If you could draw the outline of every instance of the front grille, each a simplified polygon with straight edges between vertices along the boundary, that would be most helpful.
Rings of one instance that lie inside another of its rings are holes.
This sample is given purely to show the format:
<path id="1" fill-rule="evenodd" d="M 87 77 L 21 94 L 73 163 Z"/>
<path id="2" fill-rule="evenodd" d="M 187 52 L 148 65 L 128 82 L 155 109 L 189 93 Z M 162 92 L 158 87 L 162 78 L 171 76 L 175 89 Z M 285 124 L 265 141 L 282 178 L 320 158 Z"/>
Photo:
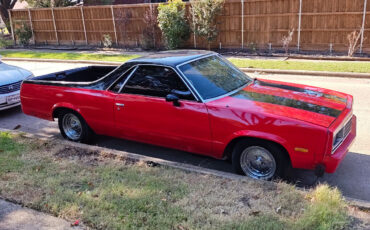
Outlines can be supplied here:
<path id="1" fill-rule="evenodd" d="M 5 94 L 13 92 L 20 90 L 22 82 L 23 81 L 19 81 L 19 82 L 14 83 L 0 86 L 0 94 Z"/>
<path id="2" fill-rule="evenodd" d="M 341 129 L 336 135 L 333 139 L 333 145 L 332 152 L 334 152 L 341 144 L 346 138 L 350 132 L 352 128 L 352 117 Z"/>

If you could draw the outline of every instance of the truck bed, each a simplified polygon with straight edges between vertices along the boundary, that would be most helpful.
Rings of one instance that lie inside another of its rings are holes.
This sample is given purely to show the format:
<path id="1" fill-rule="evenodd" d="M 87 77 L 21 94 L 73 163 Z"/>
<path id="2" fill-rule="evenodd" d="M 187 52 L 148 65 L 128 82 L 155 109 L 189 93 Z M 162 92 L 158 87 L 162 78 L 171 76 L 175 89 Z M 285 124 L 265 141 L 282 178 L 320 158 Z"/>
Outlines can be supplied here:
<path id="1" fill-rule="evenodd" d="M 36 77 L 31 80 L 42 81 L 67 82 L 72 82 L 77 83 L 79 82 L 84 83 L 89 82 L 93 82 L 103 77 L 118 67 L 112 66 L 87 66 L 89 67 L 84 67 L 53 73 Z"/>

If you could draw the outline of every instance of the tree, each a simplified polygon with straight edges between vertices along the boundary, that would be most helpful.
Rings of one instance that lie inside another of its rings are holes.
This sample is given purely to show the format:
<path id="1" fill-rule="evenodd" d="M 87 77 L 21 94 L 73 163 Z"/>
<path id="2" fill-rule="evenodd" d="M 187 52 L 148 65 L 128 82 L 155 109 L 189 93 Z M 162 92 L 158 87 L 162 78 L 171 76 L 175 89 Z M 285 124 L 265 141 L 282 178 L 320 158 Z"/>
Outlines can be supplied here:
<path id="1" fill-rule="evenodd" d="M 208 49 L 210 49 L 211 43 L 213 41 L 217 38 L 219 32 L 217 28 L 217 17 L 221 12 L 224 4 L 224 0 L 191 0 L 191 12 L 193 15 L 194 33 L 199 36 L 200 36 L 206 39 L 208 43 Z"/>
<path id="2" fill-rule="evenodd" d="M 185 17 L 185 4 L 180 0 L 169 0 L 168 3 L 163 3 L 159 5 L 158 10 L 158 24 L 166 41 L 168 49 L 175 49 L 179 47 L 189 38 L 190 34 L 190 29 Z"/>
<path id="3" fill-rule="evenodd" d="M 129 28 L 127 27 L 130 25 L 130 21 L 133 16 L 131 10 L 129 10 L 126 8 L 120 8 L 115 11 L 114 12 L 116 24 L 118 27 L 118 33 L 120 33 L 122 37 L 124 42 L 123 45 L 128 47 L 130 39 L 128 31 Z"/>
<path id="4" fill-rule="evenodd" d="M 0 14 L 1 18 L 6 25 L 8 31 L 11 31 L 9 19 L 9 15 L 8 10 L 13 9 L 15 4 L 16 4 L 17 0 L 0 0 Z"/>
<path id="5" fill-rule="evenodd" d="M 362 33 L 363 33 L 363 27 L 359 32 L 355 31 L 352 32 L 347 35 L 348 45 L 348 56 L 351 57 L 352 57 L 357 50 L 359 45 L 358 43 Z"/>
<path id="6" fill-rule="evenodd" d="M 290 30 L 289 31 L 287 36 L 283 36 L 282 40 L 281 41 L 286 54 L 288 54 L 289 50 L 289 46 L 293 38 L 294 30 L 294 28 Z"/>
<path id="7" fill-rule="evenodd" d="M 143 31 L 142 37 L 143 43 L 142 45 L 144 49 L 155 49 L 157 48 L 157 44 L 158 42 L 157 37 L 160 32 L 160 30 L 158 26 L 158 22 L 157 17 L 158 13 L 155 7 L 150 7 L 146 12 L 143 19 L 145 24 Z"/>

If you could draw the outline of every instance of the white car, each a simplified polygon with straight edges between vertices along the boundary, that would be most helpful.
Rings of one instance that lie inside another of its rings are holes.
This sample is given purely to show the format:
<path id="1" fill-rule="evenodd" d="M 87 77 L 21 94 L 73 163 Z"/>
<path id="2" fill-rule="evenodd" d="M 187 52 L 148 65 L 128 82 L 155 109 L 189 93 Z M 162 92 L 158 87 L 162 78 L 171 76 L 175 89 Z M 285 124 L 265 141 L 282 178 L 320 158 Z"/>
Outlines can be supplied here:
<path id="1" fill-rule="evenodd" d="M 23 80 L 33 77 L 32 72 L 18 67 L 5 64 L 1 60 L 1 54 L 0 56 L 0 110 L 4 110 L 20 105 L 20 88 Z"/>

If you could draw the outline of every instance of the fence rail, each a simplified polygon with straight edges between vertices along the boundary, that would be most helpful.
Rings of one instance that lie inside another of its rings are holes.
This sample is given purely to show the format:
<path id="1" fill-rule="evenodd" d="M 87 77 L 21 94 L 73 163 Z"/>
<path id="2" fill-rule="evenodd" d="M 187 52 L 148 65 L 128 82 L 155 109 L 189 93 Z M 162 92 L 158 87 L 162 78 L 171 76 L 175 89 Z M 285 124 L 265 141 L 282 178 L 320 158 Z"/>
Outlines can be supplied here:
<path id="1" fill-rule="evenodd" d="M 223 12 L 219 19 L 220 24 L 218 26 L 220 32 L 218 37 L 212 46 L 226 48 L 246 48 L 250 49 L 282 47 L 281 39 L 287 35 L 289 30 L 294 29 L 293 39 L 291 43 L 291 48 L 303 50 L 316 50 L 325 51 L 331 48 L 336 51 L 343 51 L 347 49 L 347 35 L 354 30 L 359 31 L 363 28 L 360 43 L 361 51 L 370 53 L 370 4 L 366 4 L 368 0 L 236 0 L 226 0 Z M 146 12 L 152 7 L 156 8 L 159 4 L 132 4 L 126 5 L 76 7 L 15 10 L 10 11 L 12 28 L 16 29 L 24 22 L 32 28 L 33 34 L 33 39 L 36 44 L 87 44 L 96 45 L 101 43 L 104 34 L 109 34 L 116 46 L 141 46 L 143 39 L 142 35 L 146 25 L 143 19 Z M 206 43 L 198 37 L 192 35 L 186 44 L 187 48 L 207 48 Z M 191 14 L 187 3 L 188 16 L 191 21 Z M 158 34 L 156 40 L 161 41 L 162 37 Z"/>

